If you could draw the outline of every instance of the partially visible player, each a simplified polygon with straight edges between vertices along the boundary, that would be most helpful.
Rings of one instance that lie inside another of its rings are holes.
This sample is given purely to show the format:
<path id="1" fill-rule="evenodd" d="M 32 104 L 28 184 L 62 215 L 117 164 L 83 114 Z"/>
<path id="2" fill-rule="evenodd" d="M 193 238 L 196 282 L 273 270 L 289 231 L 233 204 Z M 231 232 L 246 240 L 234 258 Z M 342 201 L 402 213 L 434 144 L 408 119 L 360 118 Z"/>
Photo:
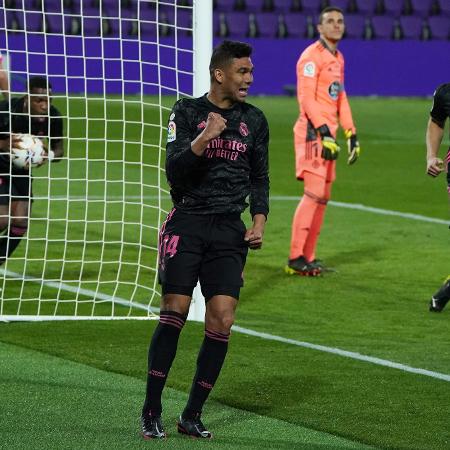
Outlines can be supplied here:
<path id="1" fill-rule="evenodd" d="M 243 275 L 248 249 L 258 249 L 262 246 L 265 223 L 269 208 L 268 148 L 269 132 L 266 118 L 260 110 L 245 102 L 253 79 L 253 65 L 250 58 L 252 51 L 251 46 L 243 42 L 224 41 L 214 49 L 210 63 L 210 89 L 208 93 L 196 99 L 185 98 L 176 102 L 169 117 L 166 153 L 166 173 L 174 206 L 161 228 L 159 248 L 159 276 L 162 287 L 160 318 L 149 348 L 146 396 L 141 415 L 142 434 L 145 439 L 162 439 L 166 437 L 161 418 L 162 410 L 161 397 L 177 348 L 178 340 L 186 320 L 194 288 L 199 278 L 206 305 L 204 338 L 197 358 L 197 366 L 188 401 L 178 420 L 178 432 L 192 437 L 209 439 L 213 436 L 201 421 L 203 407 L 218 378 L 227 353 L 230 334 L 243 281 Z M 247 207 L 248 196 L 253 223 L 247 230 L 240 215 Z"/>
<path id="2" fill-rule="evenodd" d="M 3 61 L 3 57 L 0 53 L 0 91 L 2 94 L 5 100 L 8 101 L 9 99 L 9 87 L 8 76 L 7 72 L 4 67 Z"/>
<path id="3" fill-rule="evenodd" d="M 0 264 L 4 263 L 17 247 L 27 231 L 32 200 L 32 177 L 30 168 L 21 169 L 13 166 L 10 155 L 18 134 L 24 133 L 34 135 L 43 139 L 46 150 L 50 149 L 55 153 L 52 162 L 59 162 L 63 154 L 63 122 L 60 111 L 51 104 L 51 86 L 45 77 L 36 76 L 29 79 L 27 95 L 0 102 L 0 232 L 4 232 L 0 237 Z M 49 160 L 45 158 L 44 163 Z"/>
<path id="4" fill-rule="evenodd" d="M 287 273 L 308 276 L 320 275 L 323 269 L 322 265 L 316 258 L 315 251 L 327 204 L 330 198 L 332 185 L 335 179 L 336 160 L 340 150 L 335 138 L 340 121 L 348 141 L 348 163 L 353 164 L 359 156 L 360 148 L 349 104 L 344 87 L 344 57 L 337 49 L 338 43 L 342 39 L 345 29 L 343 11 L 335 7 L 327 7 L 321 12 L 317 28 L 320 34 L 320 39 L 305 49 L 297 64 L 297 94 L 300 113 L 294 128 L 294 139 L 296 159 L 296 178 L 304 181 L 304 195 L 296 210 L 293 220 L 290 253 L 288 263 L 285 269 Z"/>
<path id="5" fill-rule="evenodd" d="M 447 151 L 445 161 L 439 157 L 439 149 L 442 142 L 446 120 L 450 117 L 450 82 L 439 86 L 434 94 L 432 107 L 426 133 L 427 165 L 426 169 L 429 176 L 436 177 L 443 171 L 447 171 L 447 190 L 450 197 L 450 147 Z M 450 275 L 439 290 L 432 296 L 429 307 L 429 310 L 433 312 L 441 312 L 444 308 L 450 299 Z"/>

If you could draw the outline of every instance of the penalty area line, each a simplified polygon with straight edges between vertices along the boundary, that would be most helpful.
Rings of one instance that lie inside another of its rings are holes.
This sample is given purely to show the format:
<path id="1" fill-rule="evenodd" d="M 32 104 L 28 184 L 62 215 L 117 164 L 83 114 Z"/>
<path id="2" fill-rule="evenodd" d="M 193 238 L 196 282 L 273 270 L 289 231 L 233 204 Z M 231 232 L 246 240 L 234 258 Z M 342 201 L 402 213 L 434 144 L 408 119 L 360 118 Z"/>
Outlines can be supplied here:
<path id="1" fill-rule="evenodd" d="M 450 382 L 450 375 L 424 369 L 412 367 L 407 365 L 375 357 L 365 355 L 355 352 L 348 351 L 337 348 L 300 341 L 249 329 L 235 325 L 233 325 L 232 330 L 239 333 L 263 339 L 306 348 L 333 354 L 390 368 L 396 369 L 415 374 L 422 375 L 445 381 Z M 96 299 L 107 300 L 123 306 L 149 310 L 154 313 L 160 312 L 158 308 L 135 303 L 119 297 L 114 297 L 100 292 L 87 289 L 79 288 L 60 282 L 48 281 L 43 279 L 20 274 L 2 269 L 0 269 L 0 273 L 18 279 L 24 279 L 51 287 L 56 289 L 79 294 Z M 44 317 L 39 318 L 38 316 L 33 319 L 29 316 L 24 320 L 58 320 L 58 316 Z M 64 320 L 80 320 L 77 318 L 63 316 Z M 8 320 L 15 320 L 13 316 L 8 316 Z"/>
<path id="2" fill-rule="evenodd" d="M 0 269 L 0 274 L 7 276 L 14 280 L 25 280 L 37 283 L 57 290 L 61 290 L 90 298 L 94 301 L 97 300 L 108 301 L 114 304 L 130 308 L 134 308 L 155 314 L 159 314 L 159 308 L 157 308 L 130 301 L 116 296 L 112 296 L 101 292 L 74 286 L 58 281 L 50 281 L 40 278 L 18 273 L 3 269 Z M 50 316 L 21 316 L 23 320 L 33 321 L 46 320 L 82 320 L 84 317 L 63 316 L 54 315 Z M 88 316 L 84 319 L 100 320 L 127 319 L 127 316 L 109 317 L 104 317 Z M 9 321 L 18 320 L 12 315 L 2 315 L 3 319 Z M 150 317 L 142 317 L 142 320 L 148 320 Z M 141 317 L 132 317 L 132 319 L 141 319 Z"/>
<path id="3" fill-rule="evenodd" d="M 282 337 L 249 329 L 234 325 L 231 329 L 236 332 L 264 339 L 316 350 L 341 356 L 374 364 L 400 370 L 407 372 L 426 376 L 445 381 L 450 382 L 450 375 L 424 369 L 412 367 L 407 365 L 375 357 L 365 355 L 355 352 L 348 351 L 337 348 L 329 347 Z"/>
<path id="4" fill-rule="evenodd" d="M 362 204 L 341 202 L 331 200 L 327 204 L 336 207 L 357 210 L 382 215 L 398 217 L 413 220 L 432 223 L 442 224 L 450 226 L 450 221 L 442 219 L 425 216 L 418 214 L 385 209 L 368 206 Z M 159 199 L 164 200 L 170 200 L 170 196 L 166 195 L 156 196 L 135 196 L 131 195 L 125 196 L 97 196 L 93 195 L 89 196 L 56 196 L 44 197 L 33 196 L 35 200 L 48 200 L 97 201 L 134 201 L 155 200 Z M 279 201 L 297 202 L 301 200 L 302 196 L 279 196 L 275 195 L 270 197 L 270 201 L 278 202 Z"/>
<path id="5" fill-rule="evenodd" d="M 350 209 L 373 213 L 381 215 L 391 216 L 425 222 L 441 224 L 446 225 L 450 225 L 450 222 L 447 220 L 425 216 L 419 214 L 411 213 L 407 213 L 398 211 L 366 206 L 362 204 L 340 202 L 336 201 L 329 201 L 327 204 L 336 207 Z M 302 196 L 271 196 L 269 200 L 276 201 L 300 201 Z"/>

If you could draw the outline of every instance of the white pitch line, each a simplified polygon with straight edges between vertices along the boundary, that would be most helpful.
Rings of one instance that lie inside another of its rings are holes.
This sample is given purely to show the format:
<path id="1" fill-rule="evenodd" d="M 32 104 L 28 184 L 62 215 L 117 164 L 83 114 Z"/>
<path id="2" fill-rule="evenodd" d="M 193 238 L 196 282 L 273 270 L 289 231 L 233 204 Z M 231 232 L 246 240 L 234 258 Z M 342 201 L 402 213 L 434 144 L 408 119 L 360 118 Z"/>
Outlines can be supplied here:
<path id="1" fill-rule="evenodd" d="M 357 204 L 333 201 L 329 201 L 328 204 L 337 207 L 350 209 L 373 213 L 381 215 L 394 216 L 419 221 L 442 224 L 446 225 L 450 225 L 450 221 L 421 215 L 412 213 L 407 213 L 398 211 L 366 206 L 362 204 Z M 269 200 L 282 201 L 299 201 L 302 197 L 292 196 L 271 196 Z"/>
<path id="2" fill-rule="evenodd" d="M 332 206 L 343 208 L 363 211 L 382 215 L 398 217 L 419 221 L 446 225 L 450 227 L 450 221 L 442 219 L 425 216 L 419 214 L 402 212 L 398 211 L 379 208 L 358 204 L 334 201 L 329 201 L 328 204 Z M 117 201 L 121 200 L 126 201 L 132 201 L 155 200 L 159 198 L 163 200 L 169 200 L 170 196 L 164 195 L 159 197 L 155 195 L 156 196 L 110 196 L 106 197 L 102 196 L 88 196 L 90 197 L 76 196 L 69 197 L 61 196 L 43 197 L 35 196 L 35 200 L 61 200 L 84 201 L 89 200 L 96 201 Z M 301 200 L 301 196 L 270 196 L 270 201 L 297 201 Z"/>
<path id="3" fill-rule="evenodd" d="M 410 366 L 379 358 L 369 356 L 336 348 L 324 346 L 282 337 L 249 329 L 234 325 L 232 331 L 264 339 L 307 348 L 333 354 L 378 365 L 396 369 L 411 373 L 422 375 L 445 381 L 450 382 L 450 375 L 419 368 L 415 368 Z M 23 275 L 10 271 L 0 269 L 0 272 L 13 278 L 26 279 L 49 287 L 74 293 L 79 293 L 85 296 L 95 299 L 108 300 L 120 305 L 128 307 L 136 307 L 140 309 L 149 310 L 154 312 L 159 310 L 153 307 L 148 307 L 139 303 L 135 303 L 119 297 L 115 297 L 95 291 L 87 289 L 79 288 L 60 282 L 48 281 L 34 277 Z M 7 320 L 14 320 L 14 316 L 7 316 Z M 51 319 L 58 319 L 58 316 L 52 316 Z"/>
<path id="4" fill-rule="evenodd" d="M 316 350 L 341 356 L 391 368 L 398 369 L 406 372 L 423 375 L 449 382 L 450 382 L 450 375 L 419 368 L 415 368 L 410 366 L 379 358 L 369 356 L 354 352 L 344 350 L 337 348 L 329 347 L 296 340 L 256 331 L 237 326 L 233 326 L 231 330 L 244 334 L 265 339 L 293 345 Z"/>
<path id="5" fill-rule="evenodd" d="M 26 280 L 67 292 L 77 293 L 87 297 L 90 297 L 94 300 L 105 300 L 126 307 L 131 307 L 155 313 L 159 313 L 159 308 L 144 305 L 140 303 L 136 303 L 122 298 L 105 294 L 100 292 L 73 286 L 62 282 L 49 281 L 44 279 L 21 274 L 0 268 L 0 274 L 6 275 L 16 280 Z M 14 320 L 12 316 L 2 316 L 10 320 Z"/>

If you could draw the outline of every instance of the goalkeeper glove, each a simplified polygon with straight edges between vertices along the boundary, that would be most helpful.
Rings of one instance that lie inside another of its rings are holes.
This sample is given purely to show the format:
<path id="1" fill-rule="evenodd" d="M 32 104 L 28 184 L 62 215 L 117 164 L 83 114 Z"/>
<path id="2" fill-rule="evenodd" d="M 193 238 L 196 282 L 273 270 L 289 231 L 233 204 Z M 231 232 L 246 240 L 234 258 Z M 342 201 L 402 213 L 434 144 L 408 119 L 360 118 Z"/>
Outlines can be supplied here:
<path id="1" fill-rule="evenodd" d="M 322 145 L 322 151 L 321 156 L 326 160 L 335 160 L 339 157 L 340 147 L 332 136 L 328 126 L 325 124 L 315 130 L 321 135 Z"/>
<path id="2" fill-rule="evenodd" d="M 344 134 L 347 140 L 348 152 L 348 158 L 347 162 L 350 166 L 351 165 L 356 162 L 360 154 L 360 147 L 359 142 L 356 135 L 350 130 L 346 130 Z"/>

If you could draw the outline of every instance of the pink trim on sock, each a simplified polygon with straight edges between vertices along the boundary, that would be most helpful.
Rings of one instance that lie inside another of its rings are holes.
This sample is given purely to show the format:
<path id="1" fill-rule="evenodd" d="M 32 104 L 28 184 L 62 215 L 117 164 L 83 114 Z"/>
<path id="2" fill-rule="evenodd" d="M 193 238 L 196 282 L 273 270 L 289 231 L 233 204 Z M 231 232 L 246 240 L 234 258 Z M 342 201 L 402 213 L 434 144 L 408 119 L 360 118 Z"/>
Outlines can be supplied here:
<path id="1" fill-rule="evenodd" d="M 185 323 L 183 320 L 174 318 L 173 317 L 161 316 L 160 319 L 160 323 L 167 325 L 170 325 L 180 329 L 182 329 Z"/>
<path id="2" fill-rule="evenodd" d="M 229 341 L 230 333 L 229 334 L 225 334 L 209 330 L 205 330 L 205 334 L 208 338 L 222 342 L 227 342 Z"/>
<path id="3" fill-rule="evenodd" d="M 173 314 L 170 314 L 166 312 L 162 312 L 161 314 L 160 312 L 160 323 L 173 326 L 179 329 L 182 329 L 185 323 L 186 319 Z"/>

